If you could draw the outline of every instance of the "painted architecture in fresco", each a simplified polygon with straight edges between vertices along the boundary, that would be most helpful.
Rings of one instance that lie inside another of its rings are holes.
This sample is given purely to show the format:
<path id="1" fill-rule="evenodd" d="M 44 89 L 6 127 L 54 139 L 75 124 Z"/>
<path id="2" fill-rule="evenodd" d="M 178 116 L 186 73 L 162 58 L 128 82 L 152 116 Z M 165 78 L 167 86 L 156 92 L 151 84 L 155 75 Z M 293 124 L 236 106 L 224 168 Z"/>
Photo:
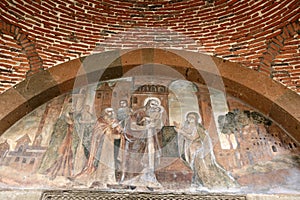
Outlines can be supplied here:
<path id="1" fill-rule="evenodd" d="M 154 82 L 146 77 L 140 79 L 128 77 L 99 83 L 75 90 L 71 93 L 60 96 L 40 107 L 18 122 L 0 137 L 0 186 L 9 187 L 19 186 L 26 187 L 75 188 L 91 188 L 129 190 L 141 189 L 146 191 L 165 190 L 172 191 L 188 190 L 192 188 L 199 190 L 227 190 L 232 188 L 241 192 L 255 190 L 266 192 L 279 186 L 295 192 L 299 191 L 300 170 L 299 165 L 299 145 L 274 122 L 241 102 L 231 97 L 227 97 L 221 112 L 212 109 L 213 101 L 206 87 L 182 80 L 158 80 Z M 7 170 L 17 170 L 18 173 L 6 174 Z M 213 112 L 219 112 L 216 120 Z"/>

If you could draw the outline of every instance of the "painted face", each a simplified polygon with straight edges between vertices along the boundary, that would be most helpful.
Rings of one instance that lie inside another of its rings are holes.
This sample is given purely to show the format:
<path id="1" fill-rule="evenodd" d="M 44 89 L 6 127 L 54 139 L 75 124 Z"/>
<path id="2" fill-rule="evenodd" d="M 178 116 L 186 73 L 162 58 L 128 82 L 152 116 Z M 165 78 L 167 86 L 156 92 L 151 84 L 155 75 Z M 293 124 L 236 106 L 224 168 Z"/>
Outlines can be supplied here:
<path id="1" fill-rule="evenodd" d="M 125 101 L 120 101 L 120 106 L 122 107 L 126 107 L 127 106 L 127 102 Z"/>
<path id="2" fill-rule="evenodd" d="M 105 110 L 106 114 L 109 116 L 113 116 L 114 112 L 113 109 L 109 108 Z"/>
<path id="3" fill-rule="evenodd" d="M 196 116 L 191 114 L 187 116 L 187 120 L 190 122 L 195 122 L 196 120 Z"/>
<path id="4" fill-rule="evenodd" d="M 150 107 L 157 107 L 159 105 L 157 101 L 155 100 L 151 100 L 150 105 Z"/>
<path id="5" fill-rule="evenodd" d="M 156 107 L 155 110 L 156 112 L 160 112 L 161 110 L 161 108 L 160 107 Z"/>

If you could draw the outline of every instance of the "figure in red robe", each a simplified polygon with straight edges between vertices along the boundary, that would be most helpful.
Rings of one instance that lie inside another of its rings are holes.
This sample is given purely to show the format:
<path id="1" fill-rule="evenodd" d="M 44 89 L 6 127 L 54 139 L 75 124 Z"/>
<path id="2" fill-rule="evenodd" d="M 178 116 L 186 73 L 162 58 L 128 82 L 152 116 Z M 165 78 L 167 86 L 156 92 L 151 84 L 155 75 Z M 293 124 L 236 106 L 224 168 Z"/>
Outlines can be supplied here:
<path id="1" fill-rule="evenodd" d="M 94 128 L 92 137 L 91 142 L 90 154 L 85 167 L 76 177 L 76 179 L 88 181 L 88 184 L 96 185 L 100 187 L 105 187 L 109 184 L 117 184 L 116 180 L 115 171 L 114 141 L 115 139 L 119 139 L 123 136 L 121 136 L 122 129 L 118 122 L 114 117 L 114 112 L 112 108 L 106 108 L 103 115 L 98 119 Z"/>

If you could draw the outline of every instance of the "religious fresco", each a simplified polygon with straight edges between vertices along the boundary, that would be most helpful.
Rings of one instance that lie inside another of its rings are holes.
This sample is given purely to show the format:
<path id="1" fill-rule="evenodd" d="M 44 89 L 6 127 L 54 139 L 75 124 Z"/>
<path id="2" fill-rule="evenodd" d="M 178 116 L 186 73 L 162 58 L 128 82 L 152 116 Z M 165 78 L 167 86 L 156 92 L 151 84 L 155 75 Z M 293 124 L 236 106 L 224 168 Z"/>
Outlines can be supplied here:
<path id="1" fill-rule="evenodd" d="M 168 80 L 164 78 L 156 81 L 148 77 L 136 78 L 128 77 L 98 83 L 75 89 L 71 92 L 60 96 L 41 106 L 20 120 L 0 137 L 0 188 L 78 189 L 161 192 L 167 191 L 198 192 L 217 192 L 250 193 L 248 192 L 275 193 L 280 192 L 298 193 L 300 188 L 300 167 L 299 145 L 276 123 L 232 97 L 227 97 L 225 105 L 217 111 L 212 108 L 219 101 L 214 101 L 209 90 L 203 86 L 183 80 Z"/>

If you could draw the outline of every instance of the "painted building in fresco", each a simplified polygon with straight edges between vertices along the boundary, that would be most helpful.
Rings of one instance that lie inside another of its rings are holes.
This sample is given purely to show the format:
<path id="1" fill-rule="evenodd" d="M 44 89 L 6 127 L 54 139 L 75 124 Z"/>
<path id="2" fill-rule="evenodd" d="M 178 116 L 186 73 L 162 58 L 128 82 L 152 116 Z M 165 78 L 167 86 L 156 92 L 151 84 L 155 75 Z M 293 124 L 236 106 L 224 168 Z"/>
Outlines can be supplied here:
<path id="1" fill-rule="evenodd" d="M 299 147 L 295 141 L 273 121 L 233 97 L 227 97 L 223 105 L 228 111 L 219 114 L 217 120 L 212 117 L 216 111 L 211 108 L 214 100 L 210 98 L 207 88 L 187 81 L 158 79 L 158 83 L 146 82 L 147 78 L 136 79 L 130 78 L 124 79 L 117 79 L 77 89 L 71 93 L 60 96 L 33 111 L 3 134 L 0 139 L 0 163 L 1 185 L 12 187 L 16 186 L 29 187 L 115 189 L 120 190 L 165 191 L 188 191 L 192 188 L 198 191 L 231 191 L 248 192 L 254 190 L 268 193 L 272 188 L 280 186 L 293 193 L 298 193 L 300 172 L 299 167 Z M 6 174 L 7 170 L 18 170 L 19 173 Z"/>

